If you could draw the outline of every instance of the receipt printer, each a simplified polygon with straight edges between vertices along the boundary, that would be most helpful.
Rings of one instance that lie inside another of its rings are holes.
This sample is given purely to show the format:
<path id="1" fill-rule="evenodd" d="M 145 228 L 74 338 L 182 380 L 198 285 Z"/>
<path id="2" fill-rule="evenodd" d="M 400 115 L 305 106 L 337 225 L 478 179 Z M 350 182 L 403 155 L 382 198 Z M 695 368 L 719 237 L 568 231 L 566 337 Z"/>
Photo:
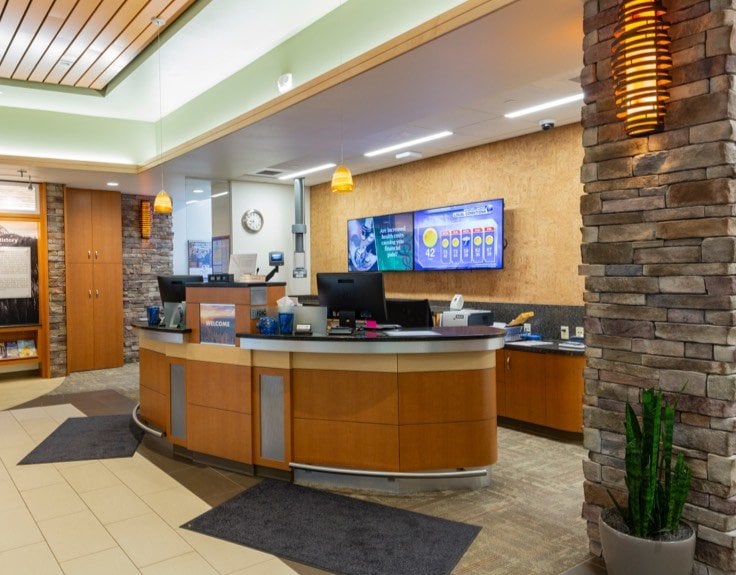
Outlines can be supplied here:
<path id="1" fill-rule="evenodd" d="M 490 326 L 493 324 L 493 311 L 484 310 L 460 309 L 462 310 L 457 310 L 443 311 L 441 318 L 441 326 L 445 327 L 450 326 L 471 326 L 475 325 Z"/>

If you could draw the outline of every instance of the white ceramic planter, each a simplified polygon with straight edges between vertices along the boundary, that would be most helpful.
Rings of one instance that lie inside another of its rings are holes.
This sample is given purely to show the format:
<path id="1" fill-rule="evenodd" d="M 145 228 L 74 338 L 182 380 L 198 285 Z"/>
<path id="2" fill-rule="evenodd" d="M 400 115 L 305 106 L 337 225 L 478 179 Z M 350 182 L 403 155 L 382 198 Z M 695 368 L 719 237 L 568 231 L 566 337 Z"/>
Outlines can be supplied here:
<path id="1" fill-rule="evenodd" d="M 619 532 L 604 521 L 605 510 L 599 520 L 599 527 L 603 554 L 608 575 L 690 575 L 692 569 L 696 539 L 694 529 L 689 538 L 679 541 L 656 541 L 633 536 Z"/>

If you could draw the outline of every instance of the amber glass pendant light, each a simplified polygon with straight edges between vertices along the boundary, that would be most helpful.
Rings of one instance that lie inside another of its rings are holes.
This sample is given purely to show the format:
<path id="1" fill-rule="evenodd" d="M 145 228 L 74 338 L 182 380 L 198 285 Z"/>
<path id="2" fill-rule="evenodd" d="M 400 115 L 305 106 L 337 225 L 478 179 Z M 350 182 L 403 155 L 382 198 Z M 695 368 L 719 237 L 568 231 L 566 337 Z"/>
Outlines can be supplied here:
<path id="1" fill-rule="evenodd" d="M 160 35 L 161 27 L 165 24 L 165 20 L 161 18 L 152 18 L 151 21 L 153 25 L 157 26 L 158 79 L 159 86 L 159 158 L 161 166 L 161 189 L 157 194 L 154 201 L 154 212 L 158 213 L 169 214 L 173 212 L 173 203 L 171 198 L 165 190 L 164 185 L 163 150 L 163 123 L 162 100 L 161 54 Z"/>
<path id="2" fill-rule="evenodd" d="M 662 19 L 666 12 L 660 0 L 623 0 L 619 7 L 618 18 L 614 33 L 612 65 L 615 101 L 619 111 L 616 116 L 624 120 L 626 132 L 629 136 L 642 136 L 661 131 L 664 127 L 665 105 L 669 100 L 669 87 L 671 83 L 672 58 L 670 49 L 669 24 Z"/>

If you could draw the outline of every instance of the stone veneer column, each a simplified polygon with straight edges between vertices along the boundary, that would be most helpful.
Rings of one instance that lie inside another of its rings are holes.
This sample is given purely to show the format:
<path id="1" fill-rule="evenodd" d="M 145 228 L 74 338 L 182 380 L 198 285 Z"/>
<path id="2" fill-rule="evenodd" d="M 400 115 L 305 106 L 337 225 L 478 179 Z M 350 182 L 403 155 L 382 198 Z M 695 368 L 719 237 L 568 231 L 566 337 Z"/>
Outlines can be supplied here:
<path id="1" fill-rule="evenodd" d="M 46 184 L 47 233 L 48 255 L 49 330 L 50 364 L 50 377 L 60 377 L 66 375 L 66 296 L 65 263 L 64 226 L 64 186 L 57 184 Z"/>
<path id="2" fill-rule="evenodd" d="M 153 197 L 122 194 L 123 262 L 123 286 L 124 308 L 124 361 L 128 363 L 138 361 L 138 339 L 131 326 L 133 322 L 145 317 L 145 306 L 150 305 L 161 305 L 157 280 L 157 276 L 171 274 L 173 267 L 173 235 L 171 215 L 153 214 L 151 239 L 142 239 L 140 232 L 140 201 L 145 200 L 153 201 Z"/>
<path id="3" fill-rule="evenodd" d="M 654 386 L 675 394 L 685 384 L 685 392 L 679 399 L 675 442 L 678 450 L 684 452 L 693 470 L 693 483 L 684 516 L 697 527 L 696 574 L 736 573 L 736 367 L 735 358 L 736 230 L 735 135 L 736 125 L 734 2 L 730 0 L 664 0 L 670 24 L 674 62 L 673 81 L 664 132 L 647 137 L 628 138 L 615 114 L 610 67 L 612 33 L 619 3 L 615 0 L 587 0 L 584 6 L 584 66 L 581 82 L 586 96 L 582 119 L 585 154 L 581 175 L 585 190 L 581 203 L 583 226 L 581 273 L 586 276 L 586 315 L 587 367 L 585 372 L 584 443 L 590 454 L 583 464 L 585 478 L 583 516 L 587 519 L 591 552 L 600 553 L 598 515 L 600 508 L 611 505 L 605 488 L 624 498 L 623 448 L 623 415 L 626 399 L 638 405 L 641 387 Z"/>

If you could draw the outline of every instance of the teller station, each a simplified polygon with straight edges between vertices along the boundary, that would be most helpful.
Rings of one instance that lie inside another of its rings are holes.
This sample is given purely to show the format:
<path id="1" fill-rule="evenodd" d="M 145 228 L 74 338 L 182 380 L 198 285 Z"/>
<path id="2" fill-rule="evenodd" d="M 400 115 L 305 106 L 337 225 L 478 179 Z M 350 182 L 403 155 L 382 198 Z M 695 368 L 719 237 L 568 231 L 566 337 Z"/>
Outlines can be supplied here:
<path id="1" fill-rule="evenodd" d="M 140 346 L 140 402 L 133 414 L 138 424 L 170 444 L 175 455 L 249 474 L 280 476 L 297 482 L 347 485 L 393 491 L 485 486 L 490 468 L 497 458 L 495 350 L 504 347 L 504 330 L 486 326 L 436 327 L 415 302 L 386 302 L 381 273 L 318 274 L 319 306 L 294 307 L 286 311 L 277 304 L 285 295 L 284 283 L 186 283 L 178 313 L 185 321 L 175 323 L 176 311 L 170 311 L 162 325 L 136 324 Z M 273 330 L 280 311 L 295 317 Z"/>

